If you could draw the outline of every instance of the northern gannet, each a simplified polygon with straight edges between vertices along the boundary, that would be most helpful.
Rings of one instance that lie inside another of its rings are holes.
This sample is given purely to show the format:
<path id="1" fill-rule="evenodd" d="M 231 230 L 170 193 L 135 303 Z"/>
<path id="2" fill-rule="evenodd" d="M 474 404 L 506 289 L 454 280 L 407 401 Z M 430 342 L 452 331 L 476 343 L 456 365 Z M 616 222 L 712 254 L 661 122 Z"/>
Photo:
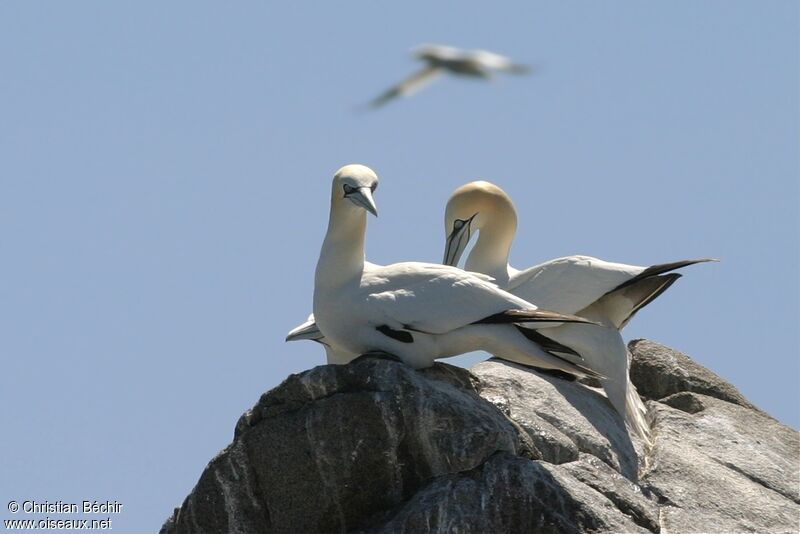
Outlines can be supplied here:
<path id="1" fill-rule="evenodd" d="M 328 346 L 349 355 L 377 352 L 392 354 L 415 368 L 429 367 L 437 359 L 477 350 L 500 354 L 509 361 L 563 371 L 583 376 L 597 374 L 583 366 L 575 352 L 550 340 L 536 330 L 571 323 L 590 323 L 581 326 L 596 328 L 590 321 L 570 315 L 549 312 L 498 288 L 488 276 L 444 265 L 412 262 L 381 266 L 365 262 L 364 248 L 367 212 L 378 215 L 373 195 L 379 180 L 372 170 L 362 165 L 348 165 L 338 170 L 333 178 L 329 224 L 316 269 L 313 308 L 316 326 Z M 308 323 L 294 330 L 296 336 L 320 340 Z M 572 355 L 572 361 L 553 351 L 553 346 Z"/>
<path id="2" fill-rule="evenodd" d="M 500 287 L 543 308 L 585 317 L 604 326 L 580 329 L 567 324 L 547 330 L 547 336 L 581 354 L 585 364 L 602 376 L 600 380 L 611 403 L 641 437 L 649 441 L 649 426 L 645 420 L 646 409 L 629 378 L 629 359 L 626 346 L 619 332 L 637 311 L 657 297 L 682 275 L 668 271 L 713 259 L 688 260 L 644 267 L 608 262 L 588 256 L 572 256 L 554 259 L 524 270 L 513 269 L 508 262 L 511 245 L 517 229 L 517 214 L 510 197 L 500 188 L 488 182 L 475 181 L 456 189 L 449 200 L 445 212 L 446 243 L 443 263 L 456 266 L 472 235 L 478 230 L 478 238 L 465 263 L 465 269 L 486 274 L 494 278 Z"/>
<path id="3" fill-rule="evenodd" d="M 463 76 L 486 79 L 492 78 L 494 72 L 504 72 L 516 74 L 528 73 L 531 69 L 524 65 L 516 64 L 506 57 L 495 53 L 483 50 L 468 51 L 442 45 L 427 44 L 416 47 L 413 52 L 415 57 L 425 62 L 426 66 L 396 85 L 387 90 L 370 103 L 372 107 L 377 108 L 398 97 L 411 95 L 444 73 Z"/>

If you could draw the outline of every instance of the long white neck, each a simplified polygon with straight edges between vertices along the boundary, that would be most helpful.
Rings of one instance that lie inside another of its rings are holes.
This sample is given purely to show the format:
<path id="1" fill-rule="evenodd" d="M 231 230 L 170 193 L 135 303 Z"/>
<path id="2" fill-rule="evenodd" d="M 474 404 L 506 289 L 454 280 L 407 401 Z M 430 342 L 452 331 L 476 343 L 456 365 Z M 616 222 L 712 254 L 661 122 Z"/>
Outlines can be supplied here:
<path id="1" fill-rule="evenodd" d="M 498 285 L 504 288 L 509 282 L 509 269 L 508 262 L 511 245 L 516 231 L 516 219 L 493 217 L 480 229 L 477 241 L 465 263 L 466 270 L 483 273 L 495 278 Z"/>
<path id="2" fill-rule="evenodd" d="M 366 211 L 348 205 L 349 201 L 336 198 L 332 200 L 328 229 L 322 247 L 315 274 L 315 286 L 322 288 L 338 287 L 352 280 L 360 280 L 364 265 L 365 254 L 364 249 L 366 226 Z"/>

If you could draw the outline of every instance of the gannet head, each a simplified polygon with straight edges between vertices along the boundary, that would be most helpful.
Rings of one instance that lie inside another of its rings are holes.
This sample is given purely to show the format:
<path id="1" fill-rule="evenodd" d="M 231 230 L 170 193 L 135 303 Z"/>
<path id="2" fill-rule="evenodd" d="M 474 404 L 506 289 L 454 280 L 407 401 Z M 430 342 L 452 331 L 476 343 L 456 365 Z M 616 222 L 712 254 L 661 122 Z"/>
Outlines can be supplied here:
<path id="1" fill-rule="evenodd" d="M 474 232 L 480 230 L 493 223 L 510 227 L 513 234 L 516 230 L 517 218 L 516 211 L 510 197 L 499 187 L 487 181 L 475 181 L 464 185 L 455 190 L 448 201 L 445 212 L 445 224 L 446 244 L 443 263 L 447 265 L 457 265 Z"/>
<path id="2" fill-rule="evenodd" d="M 332 198 L 346 199 L 353 203 L 357 207 L 362 208 L 376 216 L 377 216 L 377 208 L 372 195 L 378 184 L 378 177 L 370 168 L 359 164 L 350 164 L 339 169 L 334 176 L 333 181 Z"/>

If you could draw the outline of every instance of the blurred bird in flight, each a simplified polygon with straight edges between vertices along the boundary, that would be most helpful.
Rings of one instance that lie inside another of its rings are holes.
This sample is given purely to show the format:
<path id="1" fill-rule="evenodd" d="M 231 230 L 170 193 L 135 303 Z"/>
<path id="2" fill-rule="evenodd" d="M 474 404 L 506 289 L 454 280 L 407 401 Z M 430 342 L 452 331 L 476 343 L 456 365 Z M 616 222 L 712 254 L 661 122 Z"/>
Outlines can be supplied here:
<path id="1" fill-rule="evenodd" d="M 444 73 L 475 78 L 491 79 L 495 72 L 504 72 L 514 74 L 528 74 L 532 69 L 525 65 L 513 63 L 509 58 L 495 53 L 483 50 L 465 50 L 443 45 L 426 44 L 416 47 L 413 52 L 414 56 L 426 63 L 424 67 L 396 85 L 390 88 L 369 103 L 370 107 L 379 108 L 395 98 L 409 96 L 436 79 Z"/>

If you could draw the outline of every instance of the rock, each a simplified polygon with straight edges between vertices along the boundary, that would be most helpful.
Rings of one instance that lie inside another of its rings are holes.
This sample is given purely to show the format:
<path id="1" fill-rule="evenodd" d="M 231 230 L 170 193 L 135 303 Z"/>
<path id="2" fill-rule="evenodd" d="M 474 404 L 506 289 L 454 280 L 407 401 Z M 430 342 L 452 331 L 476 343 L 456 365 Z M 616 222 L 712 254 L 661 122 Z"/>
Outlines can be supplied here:
<path id="1" fill-rule="evenodd" d="M 636 386 L 646 398 L 655 442 L 650 450 L 628 435 L 623 422 L 599 389 L 498 360 L 479 363 L 470 371 L 443 364 L 418 372 L 391 358 L 363 357 L 345 366 L 321 366 L 290 377 L 259 400 L 237 423 L 233 442 L 208 464 L 194 489 L 162 527 L 161 533 L 363 532 L 368 533 L 460 532 L 465 533 L 568 532 L 797 532 L 800 528 L 800 436 L 752 406 L 734 387 L 680 353 L 651 342 L 637 341 L 630 345 Z"/>
<path id="2" fill-rule="evenodd" d="M 641 479 L 658 498 L 662 506 L 662 528 L 668 532 L 797 532 L 800 527 L 800 498 L 798 494 L 800 441 L 796 432 L 757 411 L 704 395 L 702 402 L 705 408 L 693 415 L 659 403 L 649 403 L 654 416 L 655 443 L 649 459 L 649 467 Z"/>
<path id="3" fill-rule="evenodd" d="M 464 534 L 549 532 L 556 533 L 609 532 L 644 533 L 649 531 L 638 526 L 618 509 L 606 498 L 572 476 L 560 466 L 517 458 L 507 453 L 499 453 L 473 471 L 439 477 L 423 488 L 383 525 L 372 532 L 379 533 L 459 532 Z"/>
<path id="4" fill-rule="evenodd" d="M 656 502 L 644 494 L 640 486 L 622 476 L 596 457 L 586 454 L 582 454 L 579 460 L 563 465 L 564 469 L 578 480 L 587 485 L 606 497 L 617 506 L 619 510 L 637 524 L 652 532 L 658 532 L 660 528 L 658 520 L 659 512 Z"/>
<path id="5" fill-rule="evenodd" d="M 556 464 L 577 459 L 577 452 L 589 453 L 601 459 L 614 469 L 636 480 L 642 443 L 628 434 L 623 420 L 600 390 L 593 389 L 576 381 L 567 381 L 549 376 L 507 361 L 493 359 L 473 366 L 472 371 L 482 382 L 481 396 L 494 403 L 508 407 L 507 415 L 528 432 L 537 448 L 543 452 L 543 459 Z"/>
<path id="6" fill-rule="evenodd" d="M 397 507 L 434 476 L 474 469 L 498 451 L 521 453 L 521 439 L 514 425 L 491 404 L 481 399 L 473 388 L 458 388 L 449 382 L 460 374 L 462 384 L 471 384 L 468 371 L 452 368 L 441 372 L 449 381 L 440 380 L 436 372 L 420 373 L 401 363 L 378 359 L 360 359 L 347 366 L 321 366 L 290 378 L 263 397 L 237 424 L 234 442 L 209 464 L 196 487 L 163 532 L 209 533 L 226 532 L 317 532 L 344 531 L 368 527 L 372 515 Z"/>
<path id="7" fill-rule="evenodd" d="M 661 399 L 662 403 L 688 413 L 693 414 L 703 410 L 707 407 L 703 400 L 703 395 L 697 394 L 690 392 L 680 392 Z"/>
<path id="8" fill-rule="evenodd" d="M 630 376 L 640 395 L 648 399 L 659 400 L 679 392 L 694 392 L 728 401 L 752 409 L 757 409 L 733 386 L 706 368 L 695 362 L 685 354 L 648 340 L 639 339 L 631 341 L 628 346 L 631 355 Z"/>

